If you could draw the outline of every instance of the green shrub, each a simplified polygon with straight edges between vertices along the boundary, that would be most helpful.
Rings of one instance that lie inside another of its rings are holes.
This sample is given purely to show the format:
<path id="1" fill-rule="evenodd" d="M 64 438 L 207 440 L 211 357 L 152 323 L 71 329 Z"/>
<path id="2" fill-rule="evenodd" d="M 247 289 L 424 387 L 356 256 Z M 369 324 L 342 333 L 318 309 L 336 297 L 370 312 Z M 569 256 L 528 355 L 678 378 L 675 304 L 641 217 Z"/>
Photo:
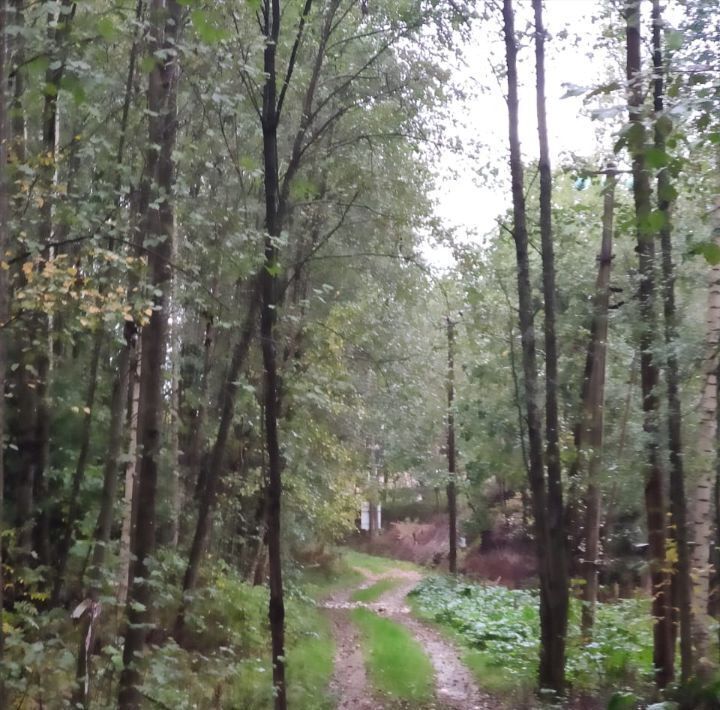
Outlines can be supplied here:
<path id="1" fill-rule="evenodd" d="M 485 671 L 495 669 L 501 674 L 505 689 L 524 689 L 534 684 L 537 670 L 539 643 L 538 593 L 533 590 L 512 590 L 499 586 L 464 583 L 445 577 L 427 577 L 412 594 L 414 606 L 421 615 L 451 629 L 474 652 L 469 659 L 470 665 Z M 592 641 L 583 641 L 579 632 L 580 602 L 571 602 L 568 636 L 567 673 L 569 683 L 578 691 L 595 691 L 630 684 L 642 685 L 652 679 L 652 626 L 648 601 L 633 599 L 598 605 Z"/>

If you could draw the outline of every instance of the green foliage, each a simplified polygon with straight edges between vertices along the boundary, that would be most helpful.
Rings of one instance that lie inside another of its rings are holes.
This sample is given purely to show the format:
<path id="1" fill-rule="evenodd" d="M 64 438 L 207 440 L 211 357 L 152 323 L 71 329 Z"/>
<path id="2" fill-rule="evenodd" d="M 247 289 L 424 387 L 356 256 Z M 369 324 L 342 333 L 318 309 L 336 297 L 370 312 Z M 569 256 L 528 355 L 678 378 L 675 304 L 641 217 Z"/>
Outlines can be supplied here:
<path id="1" fill-rule="evenodd" d="M 144 686 L 146 694 L 158 702 L 177 708 L 206 707 L 219 700 L 223 707 L 244 710 L 272 708 L 271 670 L 267 618 L 268 592 L 266 587 L 249 585 L 225 564 L 217 564 L 193 600 L 187 619 L 189 637 L 188 650 L 183 650 L 172 642 L 153 648 L 148 660 Z M 294 707 L 310 710 L 326 707 L 328 686 L 332 672 L 334 647 L 328 623 L 301 587 L 286 600 L 287 620 L 287 659 L 289 696 Z"/>
<path id="2" fill-rule="evenodd" d="M 690 249 L 690 254 L 698 254 L 703 256 L 707 263 L 713 266 L 720 263 L 720 245 L 714 242 L 701 242 L 693 245 Z"/>
<path id="3" fill-rule="evenodd" d="M 298 641 L 289 649 L 287 665 L 288 671 L 289 703 L 290 707 L 306 710 L 331 710 L 333 704 L 327 690 L 334 667 L 334 645 L 330 626 L 326 617 L 311 607 L 307 607 L 302 620 L 302 632 L 298 634 Z"/>
<path id="4" fill-rule="evenodd" d="M 75 666 L 74 650 L 68 642 L 72 638 L 71 627 L 66 615 L 56 610 L 45 612 L 38 611 L 34 603 L 22 601 L 15 604 L 13 611 L 4 613 L 5 657 L 0 670 L 7 688 L 16 698 L 25 697 L 34 701 L 43 697 L 61 698 L 71 690 Z"/>
<path id="5" fill-rule="evenodd" d="M 493 677 L 502 676 L 499 690 L 506 692 L 522 691 L 534 686 L 539 649 L 538 593 L 534 590 L 512 590 L 499 586 L 469 584 L 442 577 L 428 577 L 411 594 L 418 613 L 456 632 L 464 644 L 474 651 L 469 656 L 470 665 L 479 671 L 491 669 Z M 646 683 L 652 678 L 652 630 L 648 602 L 644 600 L 623 600 L 613 603 L 599 604 L 592 641 L 581 639 L 579 624 L 580 602 L 574 602 L 571 609 L 568 640 L 567 669 L 569 683 L 578 691 L 589 692 L 615 687 L 619 684 Z"/>

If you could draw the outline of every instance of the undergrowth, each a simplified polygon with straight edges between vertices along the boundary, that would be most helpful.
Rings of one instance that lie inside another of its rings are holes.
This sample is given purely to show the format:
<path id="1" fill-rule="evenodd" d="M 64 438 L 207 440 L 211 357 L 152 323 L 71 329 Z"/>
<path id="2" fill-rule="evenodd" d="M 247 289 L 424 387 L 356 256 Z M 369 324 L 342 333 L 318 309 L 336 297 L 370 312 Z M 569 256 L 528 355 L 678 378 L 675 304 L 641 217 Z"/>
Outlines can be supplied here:
<path id="1" fill-rule="evenodd" d="M 538 594 L 533 590 L 511 590 L 504 587 L 467 583 L 444 577 L 427 577 L 411 594 L 413 606 L 418 614 L 449 629 L 466 648 L 465 660 L 488 691 L 504 695 L 523 695 L 532 691 L 536 684 L 539 642 Z M 580 632 L 580 603 L 574 600 L 571 605 L 568 636 L 567 669 L 568 681 L 574 693 L 600 695 L 622 686 L 644 687 L 652 681 L 652 629 L 648 601 L 632 599 L 598 605 L 592 641 L 582 640 Z"/>
<path id="2" fill-rule="evenodd" d="M 170 628 L 178 607 L 179 581 L 185 564 L 176 554 L 167 554 L 154 561 L 149 582 L 154 591 L 156 626 L 151 632 L 142 665 L 143 683 L 141 690 L 148 707 L 168 707 L 178 710 L 209 708 L 233 710 L 270 710 L 272 706 L 272 677 L 267 616 L 268 596 L 266 587 L 248 585 L 233 567 L 217 562 L 205 568 L 201 587 L 194 593 L 186 619 L 186 636 L 182 647 L 161 630 Z M 63 610 L 40 611 L 32 604 L 16 601 L 12 613 L 5 613 L 6 650 L 1 672 L 10 698 L 9 708 L 69 708 L 80 629 Z M 317 609 L 310 595 L 326 593 L 334 584 L 363 577 L 342 565 L 332 569 L 313 570 L 307 583 L 300 570 L 290 575 L 286 604 L 287 685 L 290 706 L 299 710 L 330 710 L 332 705 L 327 692 L 333 668 L 334 645 L 327 620 Z M 99 710 L 115 706 L 118 679 L 122 666 L 122 614 L 111 591 L 109 579 L 96 629 L 97 644 L 90 658 L 90 710 Z"/>

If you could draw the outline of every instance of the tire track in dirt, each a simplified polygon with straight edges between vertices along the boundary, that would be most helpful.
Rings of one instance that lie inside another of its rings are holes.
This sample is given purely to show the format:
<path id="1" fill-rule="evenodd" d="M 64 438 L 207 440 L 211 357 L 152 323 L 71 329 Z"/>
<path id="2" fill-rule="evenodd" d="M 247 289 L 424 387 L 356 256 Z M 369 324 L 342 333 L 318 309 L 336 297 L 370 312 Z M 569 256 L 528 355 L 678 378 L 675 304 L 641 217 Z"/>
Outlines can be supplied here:
<path id="1" fill-rule="evenodd" d="M 334 594 L 323 605 L 331 623 L 335 644 L 335 654 L 333 675 L 330 685 L 330 692 L 336 699 L 336 710 L 381 710 L 383 706 L 374 698 L 367 680 L 365 665 L 358 631 L 349 619 L 349 610 L 354 606 L 348 601 L 353 589 L 347 589 Z"/>
<path id="2" fill-rule="evenodd" d="M 405 570 L 395 570 L 381 574 L 373 574 L 362 568 L 356 568 L 366 577 L 366 587 L 383 578 L 399 579 L 399 584 L 383 594 L 377 602 L 366 604 L 349 602 L 352 590 L 345 590 L 331 597 L 323 605 L 332 622 L 336 645 L 335 670 L 330 689 L 338 700 L 337 710 L 382 710 L 384 703 L 373 696 L 366 674 L 359 636 L 348 616 L 352 608 L 366 607 L 405 626 L 422 646 L 431 662 L 434 670 L 436 708 L 444 710 L 502 710 L 502 703 L 481 691 L 468 668 L 461 661 L 458 650 L 438 632 L 411 616 L 406 600 L 407 595 L 424 577 L 420 572 Z"/>

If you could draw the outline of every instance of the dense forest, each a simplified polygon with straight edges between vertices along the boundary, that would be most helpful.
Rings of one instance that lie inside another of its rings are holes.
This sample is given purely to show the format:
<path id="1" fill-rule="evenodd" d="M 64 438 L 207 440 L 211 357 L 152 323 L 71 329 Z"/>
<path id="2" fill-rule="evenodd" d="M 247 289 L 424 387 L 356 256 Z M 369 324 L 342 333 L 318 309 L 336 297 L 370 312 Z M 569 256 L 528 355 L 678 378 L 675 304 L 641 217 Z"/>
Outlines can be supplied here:
<path id="1" fill-rule="evenodd" d="M 0 710 L 80 708 L 377 709 L 409 708 L 719 708 L 720 699 L 720 11 L 713 0 L 127 0 L 0 0 L 0 576 Z"/>

